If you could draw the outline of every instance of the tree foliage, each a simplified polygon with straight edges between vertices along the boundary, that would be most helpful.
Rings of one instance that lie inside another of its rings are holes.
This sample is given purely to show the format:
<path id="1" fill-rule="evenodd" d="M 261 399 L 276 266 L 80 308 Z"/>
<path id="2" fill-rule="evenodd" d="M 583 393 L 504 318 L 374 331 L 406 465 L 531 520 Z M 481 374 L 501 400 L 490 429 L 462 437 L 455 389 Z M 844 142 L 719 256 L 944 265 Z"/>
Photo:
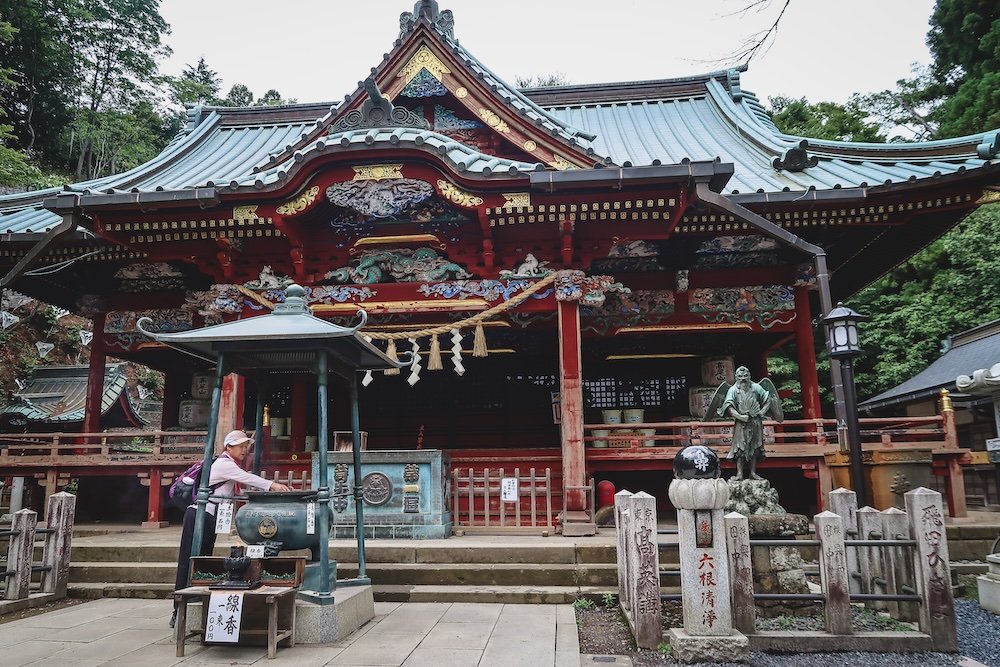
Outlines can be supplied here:
<path id="1" fill-rule="evenodd" d="M 862 142 L 884 142 L 879 126 L 867 120 L 868 114 L 859 105 L 856 99 L 852 99 L 846 106 L 831 102 L 822 102 L 811 104 L 804 98 L 796 99 L 778 96 L 769 99 L 774 122 L 787 134 L 813 138 Z"/>
<path id="2" fill-rule="evenodd" d="M 515 86 L 520 89 L 552 87 L 567 85 L 570 83 L 566 75 L 560 72 L 545 75 L 515 76 Z"/>

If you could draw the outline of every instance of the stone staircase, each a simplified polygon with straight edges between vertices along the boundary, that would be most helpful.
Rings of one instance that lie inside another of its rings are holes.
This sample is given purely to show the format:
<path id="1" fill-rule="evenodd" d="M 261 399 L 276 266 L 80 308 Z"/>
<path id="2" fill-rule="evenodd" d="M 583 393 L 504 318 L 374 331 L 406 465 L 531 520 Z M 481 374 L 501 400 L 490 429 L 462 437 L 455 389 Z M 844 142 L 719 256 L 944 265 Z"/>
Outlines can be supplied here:
<path id="1" fill-rule="evenodd" d="M 574 540 L 559 538 L 476 537 L 426 541 L 373 540 L 366 543 L 367 571 L 373 583 L 376 601 L 440 602 L 570 603 L 581 597 L 599 599 L 606 593 L 617 594 L 617 570 L 613 532 L 607 532 L 602 539 Z M 127 597 L 165 598 L 172 592 L 177 546 L 90 545 L 74 544 L 69 577 L 69 596 L 78 598 Z M 343 540 L 330 548 L 331 559 L 337 560 L 339 578 L 357 576 L 354 547 Z M 676 571 L 678 559 L 676 544 L 661 546 L 661 568 Z M 665 592 L 679 592 L 679 577 L 664 576 Z M 215 555 L 223 555 L 229 548 L 219 546 Z"/>

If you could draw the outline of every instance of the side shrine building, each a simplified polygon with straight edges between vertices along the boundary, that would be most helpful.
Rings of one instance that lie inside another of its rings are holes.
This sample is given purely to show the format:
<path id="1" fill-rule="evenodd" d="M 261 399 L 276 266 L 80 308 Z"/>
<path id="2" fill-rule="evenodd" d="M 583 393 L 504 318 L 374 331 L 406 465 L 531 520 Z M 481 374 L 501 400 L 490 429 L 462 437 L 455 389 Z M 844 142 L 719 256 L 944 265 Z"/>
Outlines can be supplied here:
<path id="1" fill-rule="evenodd" d="M 768 352 L 792 339 L 798 348 L 802 413 L 766 427 L 768 459 L 761 465 L 791 510 L 817 511 L 829 490 L 848 478 L 835 420 L 821 415 L 812 321 L 937 237 L 982 203 L 1000 200 L 1000 132 L 916 144 L 862 144 L 782 135 L 735 69 L 679 79 L 518 90 L 501 79 L 456 39 L 454 15 L 425 0 L 401 16 L 399 38 L 362 83 L 339 103 L 252 108 L 192 107 L 184 130 L 157 158 L 129 172 L 67 187 L 0 198 L 0 272 L 3 286 L 94 319 L 85 433 L 69 448 L 57 439 L 42 446 L 2 435 L 0 475 L 36 476 L 50 493 L 71 476 L 135 475 L 157 490 L 198 456 L 168 453 L 169 430 L 195 432 L 204 425 L 203 364 L 138 332 L 135 321 L 148 316 L 158 332 L 174 332 L 271 312 L 291 282 L 302 285 L 315 315 L 347 326 L 362 307 L 371 318 L 364 330 L 389 355 L 419 351 L 419 362 L 397 374 L 365 376 L 361 419 L 368 450 L 433 449 L 448 453 L 453 520 L 478 523 L 502 510 L 498 489 L 474 498 L 469 479 L 550 469 L 555 523 L 592 523 L 588 486 L 594 477 L 666 498 L 665 475 L 678 448 L 695 440 L 728 451 L 726 425 L 701 423 L 712 390 L 742 364 L 757 378 L 766 375 Z M 315 388 L 303 377 L 227 378 L 220 431 L 255 424 L 258 383 L 267 383 L 269 423 L 262 438 L 264 471 L 307 471 L 317 426 Z M 120 457 L 97 434 L 104 366 L 108 357 L 136 361 L 166 373 L 163 424 L 151 454 Z M 947 490 L 951 513 L 964 514 L 959 450 L 947 408 L 932 417 L 862 420 L 866 453 L 920 447 Z M 350 430 L 345 392 L 332 383 L 332 429 Z M 148 521 L 160 521 L 162 494 L 150 493 Z"/>

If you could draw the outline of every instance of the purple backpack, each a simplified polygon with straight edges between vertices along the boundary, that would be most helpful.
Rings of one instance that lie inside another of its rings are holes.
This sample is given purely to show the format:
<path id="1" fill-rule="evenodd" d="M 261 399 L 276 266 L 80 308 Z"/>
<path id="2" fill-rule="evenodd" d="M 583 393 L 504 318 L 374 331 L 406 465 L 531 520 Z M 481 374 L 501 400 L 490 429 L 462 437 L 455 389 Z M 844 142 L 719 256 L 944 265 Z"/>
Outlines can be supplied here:
<path id="1" fill-rule="evenodd" d="M 199 460 L 182 473 L 171 485 L 168 491 L 168 495 L 172 503 L 181 509 L 185 509 L 190 505 L 195 502 L 198 486 L 203 465 L 203 460 Z M 215 459 L 211 460 L 214 464 Z"/>

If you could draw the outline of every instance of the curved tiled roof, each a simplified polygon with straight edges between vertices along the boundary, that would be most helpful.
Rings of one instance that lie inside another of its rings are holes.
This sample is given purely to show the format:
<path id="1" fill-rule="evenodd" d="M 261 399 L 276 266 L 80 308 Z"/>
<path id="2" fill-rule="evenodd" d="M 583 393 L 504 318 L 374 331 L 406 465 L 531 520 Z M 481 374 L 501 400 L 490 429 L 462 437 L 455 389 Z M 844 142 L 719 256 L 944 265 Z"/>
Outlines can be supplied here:
<path id="1" fill-rule="evenodd" d="M 544 170 L 544 164 L 516 161 L 487 155 L 436 132 L 414 128 L 372 128 L 346 131 L 322 137 L 304 149 L 295 152 L 291 159 L 240 181 L 238 185 L 262 188 L 282 181 L 294 171 L 296 163 L 304 163 L 310 155 L 322 152 L 356 151 L 374 148 L 386 148 L 409 147 L 427 151 L 438 155 L 458 171 L 487 177 L 496 176 L 505 178 L 534 171 Z"/>
<path id="2" fill-rule="evenodd" d="M 617 165 L 640 165 L 719 159 L 735 164 L 735 174 L 725 189 L 732 193 L 822 190 L 899 183 L 965 171 L 997 161 L 995 148 L 990 158 L 984 160 L 980 146 L 988 142 L 990 133 L 939 141 L 910 144 L 880 144 L 818 140 L 779 133 L 754 95 L 732 86 L 733 73 L 727 73 L 729 89 L 715 76 L 706 77 L 701 88 L 686 86 L 682 92 L 641 99 L 586 101 L 597 86 L 576 93 L 581 101 L 548 106 L 550 112 L 598 135 L 593 144 L 596 151 L 608 153 Z M 805 139 L 807 156 L 819 159 L 816 165 L 797 171 L 778 168 L 773 163 L 787 151 L 799 147 Z M 544 96 L 557 97 L 559 90 L 545 91 Z M 673 82 L 663 82 L 665 90 Z"/>
<path id="3" fill-rule="evenodd" d="M 56 423 L 79 422 L 84 420 L 88 371 L 88 366 L 53 365 L 36 367 L 23 390 L 14 395 L 10 404 L 0 411 L 0 415 L 7 414 L 18 414 L 33 422 Z M 127 383 L 124 363 L 108 364 L 105 369 L 104 387 L 101 399 L 101 414 L 107 413 L 126 389 Z"/>
<path id="4" fill-rule="evenodd" d="M 955 139 L 907 144 L 871 144 L 805 139 L 804 163 L 794 166 L 789 156 L 801 147 L 804 138 L 779 133 L 753 94 L 740 89 L 738 72 L 733 71 L 662 81 L 534 89 L 510 98 L 531 116 L 536 108 L 545 113 L 537 121 L 547 128 L 550 116 L 561 122 L 551 128 L 582 139 L 579 127 L 596 135 L 589 147 L 624 167 L 717 159 L 734 165 L 735 172 L 725 189 L 735 194 L 820 191 L 844 188 L 867 188 L 932 179 L 997 164 L 999 133 L 995 131 Z M 294 153 L 292 147 L 316 131 L 330 103 L 242 109 L 196 108 L 189 111 L 189 125 L 158 157 L 127 172 L 66 187 L 68 191 L 84 193 L 186 190 L 198 187 L 265 188 L 280 181 L 282 172 L 289 173 L 297 162 L 320 150 L 380 150 L 403 145 L 435 153 L 458 171 L 481 177 L 500 177 L 533 171 L 541 166 L 488 156 L 436 133 L 412 128 L 360 130 L 319 137 Z M 59 223 L 60 217 L 41 208 L 43 200 L 61 192 L 57 188 L 0 197 L 0 234 L 32 235 L 46 232 Z M 510 90 L 496 78 L 497 90 Z"/>

